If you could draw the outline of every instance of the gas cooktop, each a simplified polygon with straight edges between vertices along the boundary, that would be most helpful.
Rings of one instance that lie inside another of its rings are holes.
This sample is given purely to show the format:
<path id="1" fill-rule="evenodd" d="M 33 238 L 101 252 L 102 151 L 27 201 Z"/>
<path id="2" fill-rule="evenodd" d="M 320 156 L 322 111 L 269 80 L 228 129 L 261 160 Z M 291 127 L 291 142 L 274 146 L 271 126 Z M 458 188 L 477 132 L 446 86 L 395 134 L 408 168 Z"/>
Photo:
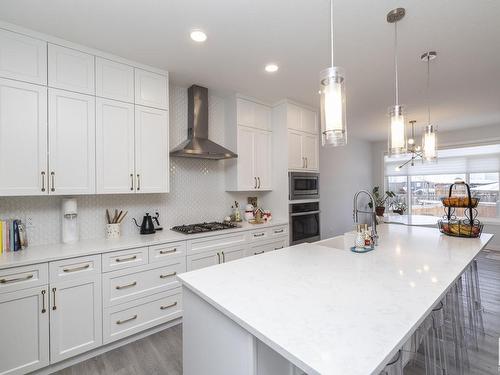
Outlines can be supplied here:
<path id="1" fill-rule="evenodd" d="M 187 234 L 191 234 L 207 232 L 221 230 L 236 228 L 237 226 L 231 223 L 212 222 L 207 223 L 203 223 L 186 225 L 175 226 L 170 229 L 182 233 Z"/>

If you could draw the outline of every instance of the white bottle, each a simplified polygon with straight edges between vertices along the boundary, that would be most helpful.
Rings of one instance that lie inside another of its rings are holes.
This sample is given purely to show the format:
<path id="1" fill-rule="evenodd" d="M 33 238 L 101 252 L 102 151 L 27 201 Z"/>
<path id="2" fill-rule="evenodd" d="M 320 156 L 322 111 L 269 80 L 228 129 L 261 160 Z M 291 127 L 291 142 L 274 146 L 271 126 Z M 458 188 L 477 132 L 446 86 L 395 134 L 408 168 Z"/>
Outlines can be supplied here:
<path id="1" fill-rule="evenodd" d="M 365 237 L 362 228 L 362 226 L 358 224 L 357 227 L 357 233 L 355 241 L 355 246 L 357 250 L 364 250 L 365 244 Z"/>
<path id="2" fill-rule="evenodd" d="M 73 243 L 79 241 L 78 215 L 77 208 L 77 202 L 75 198 L 64 198 L 62 201 L 62 243 Z"/>

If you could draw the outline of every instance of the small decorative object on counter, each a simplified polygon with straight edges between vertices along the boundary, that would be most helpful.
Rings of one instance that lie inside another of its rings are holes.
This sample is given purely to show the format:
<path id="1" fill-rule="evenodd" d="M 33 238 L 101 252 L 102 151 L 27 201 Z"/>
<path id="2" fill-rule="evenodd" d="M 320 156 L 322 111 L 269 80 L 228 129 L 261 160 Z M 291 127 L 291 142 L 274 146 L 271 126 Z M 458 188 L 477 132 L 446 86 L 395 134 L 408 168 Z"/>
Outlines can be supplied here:
<path id="1" fill-rule="evenodd" d="M 234 203 L 234 206 L 230 207 L 233 209 L 233 221 L 236 222 L 240 222 L 242 221 L 241 214 L 239 207 L 239 204 L 236 200 Z"/>
<path id="2" fill-rule="evenodd" d="M 364 224 L 363 226 L 364 240 L 364 248 L 367 249 L 371 249 L 373 245 L 373 240 L 369 232 L 368 224 Z"/>
<path id="3" fill-rule="evenodd" d="M 365 237 L 363 231 L 363 227 L 361 224 L 357 224 L 356 229 L 357 229 L 357 233 L 355 241 L 355 248 L 358 250 L 363 250 L 365 246 Z"/>
<path id="4" fill-rule="evenodd" d="M 231 222 L 231 217 L 229 216 L 225 216 L 224 219 L 224 223 L 226 223 L 226 224 Z"/>
<path id="5" fill-rule="evenodd" d="M 105 229 L 105 235 L 106 239 L 116 239 L 120 238 L 121 232 L 120 233 L 120 228 L 121 224 L 119 223 L 115 223 L 111 224 L 106 224 Z"/>
<path id="6" fill-rule="evenodd" d="M 271 222 L 272 218 L 272 214 L 270 210 L 264 210 L 263 217 L 264 222 L 269 223 Z"/>
<path id="7" fill-rule="evenodd" d="M 438 226 L 441 233 L 451 236 L 470 238 L 476 238 L 481 236 L 483 225 L 477 218 L 478 213 L 476 208 L 479 202 L 479 198 L 472 198 L 469 185 L 462 181 L 458 181 L 451 185 L 449 189 L 449 196 L 441 200 L 445 210 L 445 214 L 442 219 L 438 221 Z M 456 209 L 463 209 L 465 218 L 460 219 L 455 215 Z"/>
<path id="8" fill-rule="evenodd" d="M 254 219 L 254 206 L 251 204 L 247 204 L 245 208 L 245 214 L 244 216 L 246 221 L 249 221 Z"/>
<path id="9" fill-rule="evenodd" d="M 252 205 L 254 208 L 258 207 L 258 198 L 256 197 L 247 197 L 247 203 Z"/>
<path id="10" fill-rule="evenodd" d="M 150 213 L 146 213 L 140 226 L 137 223 L 136 219 L 134 217 L 133 220 L 137 227 L 140 227 L 140 234 L 144 235 L 148 234 L 152 234 L 155 233 L 155 230 L 152 218 L 149 214 Z"/>

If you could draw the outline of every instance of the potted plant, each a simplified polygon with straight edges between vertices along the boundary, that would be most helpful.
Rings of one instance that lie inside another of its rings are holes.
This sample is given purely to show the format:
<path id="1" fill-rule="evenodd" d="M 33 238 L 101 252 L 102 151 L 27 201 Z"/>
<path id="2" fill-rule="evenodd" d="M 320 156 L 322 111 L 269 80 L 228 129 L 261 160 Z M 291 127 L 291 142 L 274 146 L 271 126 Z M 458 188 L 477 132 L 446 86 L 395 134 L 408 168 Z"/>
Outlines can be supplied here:
<path id="1" fill-rule="evenodd" d="M 375 186 L 372 191 L 372 194 L 375 201 L 375 207 L 376 215 L 379 216 L 383 216 L 385 211 L 385 205 L 388 199 L 391 198 L 395 197 L 395 193 L 389 190 L 388 190 L 384 193 L 381 195 L 379 186 Z M 370 202 L 368 207 L 372 208 L 373 207 L 372 202 Z"/>

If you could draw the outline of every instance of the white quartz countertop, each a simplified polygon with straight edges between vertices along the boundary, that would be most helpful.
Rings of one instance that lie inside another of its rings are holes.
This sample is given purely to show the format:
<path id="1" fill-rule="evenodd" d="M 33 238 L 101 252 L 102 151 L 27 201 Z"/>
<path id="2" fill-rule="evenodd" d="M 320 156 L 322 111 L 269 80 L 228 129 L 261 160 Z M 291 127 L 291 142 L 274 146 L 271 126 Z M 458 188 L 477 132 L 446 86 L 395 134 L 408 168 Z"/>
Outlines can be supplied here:
<path id="1" fill-rule="evenodd" d="M 424 215 L 399 215 L 388 215 L 384 216 L 385 223 L 398 224 L 408 225 L 413 226 L 418 226 L 437 227 L 437 222 L 441 219 L 440 217 Z"/>
<path id="2" fill-rule="evenodd" d="M 102 239 L 84 240 L 71 244 L 65 244 L 61 243 L 55 244 L 35 246 L 30 246 L 24 250 L 13 252 L 5 252 L 0 255 L 0 269 L 63 259 L 95 254 L 104 253 L 126 249 L 164 244 L 179 241 L 183 241 L 212 236 L 219 236 L 241 231 L 246 231 L 263 229 L 279 225 L 284 225 L 288 223 L 284 221 L 272 221 L 271 223 L 265 224 L 250 224 L 246 222 L 239 223 L 238 228 L 193 234 L 185 234 L 166 229 L 162 230 L 150 235 L 139 235 L 124 237 L 113 240 Z"/>
<path id="3" fill-rule="evenodd" d="M 434 306 L 477 254 L 491 240 L 492 235 L 483 233 L 481 239 L 461 239 L 441 235 L 437 229 L 387 224 L 379 226 L 380 244 L 373 252 L 360 254 L 315 244 L 303 244 L 179 275 L 183 284 L 218 309 L 253 335 L 309 374 L 377 374 L 411 335 Z"/>

